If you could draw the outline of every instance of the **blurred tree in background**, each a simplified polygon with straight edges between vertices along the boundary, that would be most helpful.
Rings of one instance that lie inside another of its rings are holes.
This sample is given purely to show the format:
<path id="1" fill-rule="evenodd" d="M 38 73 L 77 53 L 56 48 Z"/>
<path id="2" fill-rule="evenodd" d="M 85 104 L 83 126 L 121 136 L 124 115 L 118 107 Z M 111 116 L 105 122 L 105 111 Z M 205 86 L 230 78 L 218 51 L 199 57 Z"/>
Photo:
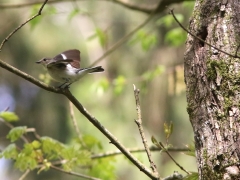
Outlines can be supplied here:
<path id="1" fill-rule="evenodd" d="M 173 132 L 168 142 L 174 147 L 183 147 L 187 144 L 192 144 L 193 134 L 186 110 L 186 99 L 183 69 L 184 42 L 186 38 L 186 34 L 175 22 L 172 16 L 168 14 L 167 5 L 174 9 L 177 17 L 184 26 L 188 26 L 188 20 L 195 2 L 187 1 L 170 1 L 166 0 L 151 21 L 141 28 L 124 43 L 113 52 L 97 63 L 105 68 L 105 72 L 97 75 L 89 75 L 70 86 L 70 92 L 121 142 L 128 148 L 143 148 L 142 141 L 135 123 L 136 115 L 136 108 L 132 84 L 136 85 L 141 91 L 140 96 L 143 124 L 149 145 L 152 136 L 165 143 L 164 123 L 173 122 Z M 21 70 L 47 83 L 53 84 L 43 68 L 34 63 L 44 57 L 51 57 L 65 50 L 76 48 L 81 51 L 81 67 L 87 67 L 92 64 L 122 38 L 145 21 L 149 16 L 158 2 L 154 0 L 148 1 L 134 1 L 130 2 L 138 8 L 131 8 L 130 3 L 122 7 L 121 1 L 51 1 L 44 7 L 42 15 L 31 21 L 15 34 L 11 38 L 5 45 L 0 55 L 1 59 Z M 125 158 L 121 155 L 113 157 L 95 159 L 88 162 L 89 155 L 87 149 L 97 154 L 117 150 L 85 117 L 74 109 L 74 113 L 86 150 L 75 151 L 80 147 L 74 147 L 77 144 L 81 145 L 71 120 L 68 100 L 64 96 L 46 91 L 1 68 L 0 73 L 0 112 L 6 110 L 15 112 L 19 116 L 19 121 L 11 123 L 15 126 L 26 126 L 30 128 L 35 128 L 38 134 L 45 137 L 44 142 L 60 149 L 68 149 L 62 145 L 64 144 L 74 148 L 71 153 L 82 156 L 82 165 L 72 170 L 103 179 L 150 179 L 144 175 Z M 30 17 L 37 13 L 43 2 L 24 1 L 1 1 L 0 37 L 2 41 L 10 32 Z M 161 177 L 165 177 L 180 169 L 172 162 L 166 154 L 155 151 L 152 155 Z M 39 168 L 27 175 L 25 179 L 78 179 L 77 177 L 51 170 L 38 172 Z M 0 162 L 1 170 L 0 179 L 18 179 L 25 171 L 12 170 L 13 162 L 2 158 Z M 172 153 L 175 159 L 186 169 L 190 171 L 196 171 L 195 159 L 180 153 Z M 5 124 L 1 122 L 0 127 L 0 150 L 5 149 L 11 142 L 5 138 L 9 131 Z M 149 162 L 145 153 L 133 154 L 144 164 L 148 166 Z M 48 139 L 48 136 L 62 143 L 61 145 Z M 30 142 L 36 138 L 30 133 L 28 137 Z M 22 140 L 17 140 L 16 144 L 22 147 Z M 62 157 L 66 157 L 69 152 L 65 153 L 61 151 Z M 69 171 L 71 167 L 66 165 L 65 169 Z M 34 148 L 38 146 L 35 140 Z"/>

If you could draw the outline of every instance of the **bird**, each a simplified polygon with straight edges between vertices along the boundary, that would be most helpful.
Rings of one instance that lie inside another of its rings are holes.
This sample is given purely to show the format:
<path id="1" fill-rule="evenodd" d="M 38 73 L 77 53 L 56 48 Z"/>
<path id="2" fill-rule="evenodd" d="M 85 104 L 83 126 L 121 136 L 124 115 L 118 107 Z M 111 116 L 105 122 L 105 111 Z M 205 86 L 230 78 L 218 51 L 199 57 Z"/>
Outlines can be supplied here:
<path id="1" fill-rule="evenodd" d="M 103 66 L 98 66 L 86 68 L 80 68 L 80 59 L 81 61 L 80 55 L 80 51 L 76 49 L 71 49 L 63 52 L 59 54 L 52 58 L 45 57 L 35 63 L 43 65 L 47 70 L 52 79 L 58 82 L 63 83 L 58 87 L 61 88 L 69 88 L 70 85 L 78 80 L 87 74 L 103 72 L 105 70 L 101 67 Z"/>

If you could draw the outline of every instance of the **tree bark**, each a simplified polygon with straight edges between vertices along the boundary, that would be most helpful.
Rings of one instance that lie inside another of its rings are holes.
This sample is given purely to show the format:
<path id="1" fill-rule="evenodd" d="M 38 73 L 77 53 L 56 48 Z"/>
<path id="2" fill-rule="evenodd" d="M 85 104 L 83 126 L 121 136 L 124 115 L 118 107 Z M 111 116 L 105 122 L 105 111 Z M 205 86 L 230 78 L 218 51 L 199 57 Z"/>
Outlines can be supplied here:
<path id="1" fill-rule="evenodd" d="M 187 92 L 188 112 L 195 136 L 195 142 L 199 179 L 210 180 L 233 179 L 240 179 L 240 87 L 240 58 L 234 58 L 211 47 L 205 43 L 190 35 L 187 40 L 185 58 L 185 81 L 187 88 Z M 216 47 L 233 55 L 240 52 L 238 47 L 240 42 L 240 4 L 239 0 L 197 0 L 195 6 L 190 24 L 189 30 L 197 36 Z"/>

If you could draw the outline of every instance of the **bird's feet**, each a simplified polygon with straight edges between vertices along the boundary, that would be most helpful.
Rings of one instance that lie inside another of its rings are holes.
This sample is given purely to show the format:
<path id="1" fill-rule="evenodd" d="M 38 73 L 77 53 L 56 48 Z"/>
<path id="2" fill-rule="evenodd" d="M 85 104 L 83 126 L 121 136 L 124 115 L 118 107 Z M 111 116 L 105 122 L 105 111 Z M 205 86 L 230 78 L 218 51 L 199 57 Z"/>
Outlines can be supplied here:
<path id="1" fill-rule="evenodd" d="M 66 82 L 64 83 L 59 86 L 58 87 L 58 88 L 63 89 L 69 89 L 71 84 L 73 83 L 68 83 Z"/>

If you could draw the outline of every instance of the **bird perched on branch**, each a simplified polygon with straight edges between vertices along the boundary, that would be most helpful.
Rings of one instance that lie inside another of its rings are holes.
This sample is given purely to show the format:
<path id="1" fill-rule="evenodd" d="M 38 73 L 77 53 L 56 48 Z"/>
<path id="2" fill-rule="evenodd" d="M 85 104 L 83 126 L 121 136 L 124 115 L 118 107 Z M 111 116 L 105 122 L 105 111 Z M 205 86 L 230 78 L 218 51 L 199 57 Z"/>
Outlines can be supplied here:
<path id="1" fill-rule="evenodd" d="M 87 74 L 101 72 L 105 71 L 104 70 L 101 66 L 92 67 L 88 68 L 80 68 L 80 51 L 76 49 L 72 49 L 63 52 L 59 54 L 52 58 L 44 58 L 36 62 L 36 63 L 41 64 L 45 67 L 50 75 L 55 81 L 63 83 L 58 87 L 60 88 L 65 87 L 69 87 L 73 82 L 77 81 L 81 78 Z"/>

